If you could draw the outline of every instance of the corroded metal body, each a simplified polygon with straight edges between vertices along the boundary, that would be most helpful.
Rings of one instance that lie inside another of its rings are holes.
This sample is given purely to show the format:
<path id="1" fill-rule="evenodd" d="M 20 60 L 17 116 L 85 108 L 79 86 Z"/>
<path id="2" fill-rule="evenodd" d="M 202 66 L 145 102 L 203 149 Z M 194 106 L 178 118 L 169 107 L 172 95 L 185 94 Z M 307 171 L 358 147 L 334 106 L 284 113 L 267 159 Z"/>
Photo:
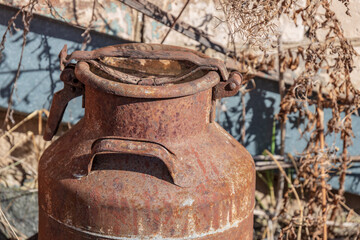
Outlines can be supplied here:
<path id="1" fill-rule="evenodd" d="M 83 119 L 64 135 L 54 142 L 44 153 L 39 163 L 39 239 L 189 239 L 252 239 L 252 234 L 255 180 L 255 169 L 251 156 L 242 146 L 214 121 L 214 100 L 239 87 L 238 75 L 230 75 L 229 79 L 222 81 L 221 74 L 211 70 L 195 80 L 159 86 L 141 86 L 111 81 L 91 73 L 88 62 L 80 61 L 74 69 L 76 79 L 85 85 L 79 88 L 84 89 L 85 115 Z M 64 103 L 60 107 L 52 106 L 51 111 L 62 112 Z M 56 126 L 48 129 L 48 140 L 52 134 Z M 52 118 L 55 124 L 59 119 Z"/>

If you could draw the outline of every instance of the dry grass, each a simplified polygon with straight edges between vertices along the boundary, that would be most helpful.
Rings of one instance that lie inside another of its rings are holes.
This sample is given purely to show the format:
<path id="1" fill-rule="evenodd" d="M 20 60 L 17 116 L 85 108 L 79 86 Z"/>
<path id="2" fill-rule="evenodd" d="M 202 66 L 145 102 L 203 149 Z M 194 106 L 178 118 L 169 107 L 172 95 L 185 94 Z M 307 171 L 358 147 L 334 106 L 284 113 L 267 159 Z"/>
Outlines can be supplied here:
<path id="1" fill-rule="evenodd" d="M 43 128 L 42 113 L 48 114 L 46 110 L 38 110 L 28 115 L 8 130 L 0 132 L 0 182 L 1 188 L 17 189 L 26 192 L 37 191 L 37 181 L 38 177 L 37 168 L 39 159 L 43 152 L 50 143 L 43 140 L 41 135 Z M 11 225 L 6 216 L 6 209 L 0 209 L 0 224 L 2 224 L 6 235 L 16 239 L 26 239 L 25 233 L 21 233 L 18 229 Z M 21 131 L 25 129 L 29 129 L 29 131 Z M 31 127 L 28 125 L 34 125 Z"/>

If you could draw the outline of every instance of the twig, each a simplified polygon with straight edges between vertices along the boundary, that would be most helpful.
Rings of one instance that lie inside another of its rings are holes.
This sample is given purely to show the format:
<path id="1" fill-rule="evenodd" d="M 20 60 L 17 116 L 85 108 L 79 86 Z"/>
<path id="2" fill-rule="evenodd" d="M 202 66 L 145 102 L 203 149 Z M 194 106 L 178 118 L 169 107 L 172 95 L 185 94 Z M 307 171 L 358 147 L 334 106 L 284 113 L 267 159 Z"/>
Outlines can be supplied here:
<path id="1" fill-rule="evenodd" d="M 272 162 L 260 161 L 255 161 L 256 171 L 258 172 L 262 171 L 278 169 L 277 165 Z M 285 169 L 287 168 L 291 168 L 293 167 L 292 163 L 282 162 L 280 162 L 281 166 Z"/>
<path id="2" fill-rule="evenodd" d="M 266 208 L 262 202 L 260 198 L 259 200 L 259 198 L 255 193 L 255 199 L 258 203 L 258 205 L 259 205 L 261 209 L 265 210 Z"/>
<path id="3" fill-rule="evenodd" d="M 90 31 L 93 23 L 96 19 L 95 13 L 97 0 L 94 0 L 93 3 L 92 10 L 92 14 L 91 19 L 88 25 L 85 30 L 81 35 L 84 39 L 82 45 L 81 50 L 85 50 L 86 47 L 88 43 L 90 43 L 92 38 L 91 37 Z"/>
<path id="4" fill-rule="evenodd" d="M 6 216 L 2 210 L 2 209 L 0 205 L 0 212 L 1 216 L 5 219 L 7 225 L 8 225 L 12 232 L 14 236 L 17 240 L 19 240 L 18 236 L 15 231 L 11 224 L 9 222 Z"/>
<path id="5" fill-rule="evenodd" d="M 26 139 L 24 140 L 19 142 L 12 147 L 9 151 L 5 153 L 5 155 L 1 157 L 0 162 L 2 161 L 11 154 L 14 150 L 28 140 Z M 19 164 L 26 159 L 22 159 L 22 160 L 17 161 L 14 163 L 5 167 L 0 169 L 0 173 L 5 171 Z"/>
<path id="6" fill-rule="evenodd" d="M 252 156 L 255 161 L 267 161 L 272 159 L 268 156 L 260 155 L 254 155 L 256 156 Z M 298 165 L 299 164 L 294 161 L 297 161 L 301 158 L 297 156 L 297 157 L 292 156 L 290 153 L 287 153 L 288 158 L 292 161 L 293 165 L 295 162 L 297 167 Z M 356 155 L 352 156 L 349 156 L 349 160 L 352 162 L 360 162 L 360 155 Z M 275 158 L 279 161 L 283 161 L 286 159 L 282 156 L 278 155 L 274 155 L 274 159 Z M 342 156 L 338 157 L 336 157 L 333 159 L 337 161 L 342 159 Z"/>
<path id="7" fill-rule="evenodd" d="M 262 240 L 266 239 L 266 237 L 268 230 L 268 228 L 267 225 L 262 235 L 262 239 L 261 237 Z"/>
<path id="8" fill-rule="evenodd" d="M 285 95 L 285 89 L 286 91 L 285 85 L 284 74 L 281 68 L 282 60 L 282 49 L 281 36 L 279 36 L 278 41 L 278 65 L 279 83 L 278 81 L 280 97 L 281 101 L 282 101 Z M 286 125 L 285 121 L 281 120 L 280 123 L 281 136 L 280 151 L 280 155 L 283 156 L 284 156 L 285 152 L 285 143 L 286 129 Z"/>
<path id="9" fill-rule="evenodd" d="M 30 30 L 30 23 L 33 17 L 33 11 L 35 7 L 35 6 L 38 2 L 38 0 L 31 0 L 28 4 L 22 7 L 19 11 L 23 12 L 22 13 L 22 21 L 24 26 L 23 33 L 23 39 L 20 57 L 18 64 L 17 70 L 11 89 L 8 101 L 8 106 L 5 117 L 4 122 L 4 126 L 8 123 L 9 119 L 13 121 L 12 116 L 13 95 L 16 88 L 17 81 L 20 75 L 20 71 L 23 57 L 24 51 L 27 41 L 27 35 Z M 10 20 L 8 25 L 13 25 L 16 18 Z M 25 10 L 28 6 L 29 7 L 29 11 L 25 11 Z M 14 15 L 17 17 L 18 13 Z M 4 36 L 3 39 L 5 42 L 5 38 Z M 6 35 L 6 31 L 4 35 L 5 36 Z M 3 42 L 2 45 L 4 44 Z"/>
<path id="10" fill-rule="evenodd" d="M 284 177 L 281 173 L 279 176 L 277 187 L 277 202 L 274 215 L 274 229 L 276 229 L 278 223 L 277 218 L 278 217 L 280 213 L 283 200 L 284 186 Z M 281 68 L 282 50 L 281 36 L 279 36 L 278 39 L 278 66 L 279 82 L 278 82 L 281 101 L 282 101 L 285 95 L 285 86 L 284 75 Z M 285 144 L 286 124 L 284 120 L 280 119 L 281 143 L 280 141 L 280 156 L 284 156 L 285 152 Z"/>
<path id="11" fill-rule="evenodd" d="M 253 212 L 255 216 L 260 216 L 265 218 L 268 219 L 269 217 L 267 213 L 265 211 L 257 209 L 253 209 L 255 210 Z"/>
<path id="12" fill-rule="evenodd" d="M 269 224 L 268 222 L 266 229 L 267 231 L 266 230 L 267 239 L 269 239 L 271 235 Z"/>
<path id="13" fill-rule="evenodd" d="M 64 18 L 56 9 L 53 5 L 52 6 L 51 0 L 45 0 L 46 3 L 49 9 L 51 15 L 54 19 L 58 19 L 58 18 L 65 22 L 69 24 L 69 21 Z"/>
<path id="14" fill-rule="evenodd" d="M 317 120 L 317 128 L 319 132 L 319 139 L 321 155 L 320 158 L 320 169 L 321 179 L 322 199 L 322 214 L 324 226 L 323 227 L 323 240 L 327 240 L 327 210 L 326 187 L 324 158 L 323 154 L 325 150 L 324 128 L 324 114 L 321 102 L 322 102 L 321 89 L 320 90 L 318 96 L 319 101 L 318 104 L 317 109 L 316 107 L 318 117 Z"/>
<path id="15" fill-rule="evenodd" d="M 272 164 L 270 163 L 265 161 L 273 160 L 272 159 L 272 158 L 268 156 L 260 155 L 254 155 L 256 156 L 252 156 L 255 161 L 264 161 L 264 163 L 265 163 Z M 283 156 L 277 155 L 273 155 L 273 157 L 280 161 L 284 161 L 285 158 Z"/>
<path id="16" fill-rule="evenodd" d="M 268 230 L 269 228 L 268 236 L 268 240 L 274 240 L 274 236 L 275 226 L 274 228 L 272 219 L 268 219 L 267 224 Z"/>
<path id="17" fill-rule="evenodd" d="M 242 115 L 241 118 L 241 143 L 244 144 L 245 144 L 246 131 L 245 123 L 246 125 L 246 105 L 245 98 L 246 94 L 255 89 L 256 89 L 256 84 L 253 78 L 252 78 L 242 87 L 241 87 L 239 91 L 241 96 Z M 249 83 L 253 84 L 251 88 L 248 88 Z M 259 155 L 262 156 L 264 155 Z M 234 42 L 234 39 L 233 40 Z M 227 58 L 227 55 L 226 56 Z"/>
<path id="18" fill-rule="evenodd" d="M 38 135 L 42 135 L 42 111 L 38 111 Z"/>
<path id="19" fill-rule="evenodd" d="M 296 162 L 295 161 L 295 160 L 291 153 L 288 153 L 287 155 L 288 157 L 291 161 L 295 169 L 297 175 L 299 175 L 299 170 Z"/>
<path id="20" fill-rule="evenodd" d="M 276 158 L 267 150 L 265 150 L 266 154 L 268 154 L 271 158 L 277 165 L 280 171 L 281 172 L 291 188 L 294 194 L 298 204 L 300 211 L 300 222 L 297 237 L 298 240 L 301 240 L 301 234 L 303 218 L 303 209 L 301 201 L 296 190 L 291 181 L 288 177 L 286 173 Z"/>
<path id="21" fill-rule="evenodd" d="M 327 221 L 327 225 L 332 226 L 340 227 L 351 228 L 360 227 L 360 224 L 359 223 L 349 222 L 337 223 L 334 221 Z"/>
<path id="22" fill-rule="evenodd" d="M 161 43 L 162 45 L 166 39 L 174 26 L 175 26 L 176 23 L 181 16 L 188 4 L 189 4 L 190 0 L 187 0 L 187 1 L 183 7 L 179 14 L 174 21 L 168 30 L 166 34 L 162 40 Z"/>
<path id="23" fill-rule="evenodd" d="M 245 145 L 246 130 L 245 126 L 246 120 L 246 111 L 245 94 L 246 94 L 245 92 L 241 92 L 241 102 L 242 110 L 241 127 L 241 144 Z"/>
<path id="24" fill-rule="evenodd" d="M 133 8 L 147 16 L 169 27 L 174 23 L 176 17 L 168 13 L 157 6 L 148 1 L 144 0 L 118 0 L 121 2 Z M 181 21 L 177 21 L 173 27 L 174 30 L 198 42 L 206 47 L 210 48 L 218 52 L 225 54 L 231 53 L 234 54 L 222 45 L 210 39 L 208 35 L 202 31 L 192 26 Z"/>
<path id="25" fill-rule="evenodd" d="M 346 210 L 350 212 L 353 211 L 353 214 L 357 216 L 358 217 L 360 217 L 360 215 L 354 211 L 352 210 L 354 209 L 352 209 L 344 203 L 345 202 L 340 201 L 340 205 L 344 207 Z M 329 195 L 333 197 L 334 197 L 334 194 L 330 191 L 329 190 Z"/>
<path id="26" fill-rule="evenodd" d="M 20 164 L 24 161 L 25 161 L 25 157 L 24 159 L 19 160 L 5 167 L 0 169 L 0 173 L 4 172 L 12 168 L 13 167 L 14 167 Z"/>
<path id="27" fill-rule="evenodd" d="M 33 172 L 33 174 L 37 175 L 37 171 L 32 165 L 32 164 L 26 162 L 25 159 L 22 159 L 11 156 L 8 157 L 15 161 L 21 161 L 21 163 L 27 166 L 27 168 Z"/>
<path id="28" fill-rule="evenodd" d="M 6 130 L 4 134 L 0 136 L 0 140 L 5 137 L 8 136 L 19 127 L 29 120 L 33 118 L 39 113 L 44 112 L 48 112 L 47 110 L 43 109 L 39 110 L 35 110 L 35 111 L 31 113 L 27 116 L 21 121 L 9 130 L 7 132 Z"/>
<path id="29" fill-rule="evenodd" d="M 298 165 L 295 161 L 294 156 L 293 158 L 292 154 L 288 153 L 288 155 L 287 153 L 288 157 L 291 161 L 293 165 L 297 176 L 299 176 L 300 172 L 299 171 Z M 304 189 L 302 184 L 300 184 L 301 196 L 303 200 L 304 194 Z"/>

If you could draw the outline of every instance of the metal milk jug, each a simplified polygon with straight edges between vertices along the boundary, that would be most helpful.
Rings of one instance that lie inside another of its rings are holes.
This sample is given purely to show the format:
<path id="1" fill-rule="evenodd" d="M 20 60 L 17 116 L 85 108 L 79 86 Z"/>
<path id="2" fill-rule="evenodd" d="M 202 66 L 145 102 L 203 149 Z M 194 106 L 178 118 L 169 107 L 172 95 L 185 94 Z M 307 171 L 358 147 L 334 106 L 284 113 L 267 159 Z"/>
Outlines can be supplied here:
<path id="1" fill-rule="evenodd" d="M 236 95 L 241 85 L 241 75 L 236 72 L 229 73 L 222 62 L 195 51 L 178 47 L 153 44 L 125 44 L 106 47 L 91 51 L 76 51 L 68 56 L 66 45 L 59 55 L 62 69 L 61 78 L 65 88 L 54 95 L 44 138 L 50 141 L 56 132 L 67 104 L 73 98 L 82 96 L 85 109 L 85 116 L 66 133 L 51 144 L 44 153 L 39 163 L 39 240 L 104 239 L 252 239 L 255 180 L 255 167 L 251 156 L 246 149 L 214 121 L 216 99 Z"/>

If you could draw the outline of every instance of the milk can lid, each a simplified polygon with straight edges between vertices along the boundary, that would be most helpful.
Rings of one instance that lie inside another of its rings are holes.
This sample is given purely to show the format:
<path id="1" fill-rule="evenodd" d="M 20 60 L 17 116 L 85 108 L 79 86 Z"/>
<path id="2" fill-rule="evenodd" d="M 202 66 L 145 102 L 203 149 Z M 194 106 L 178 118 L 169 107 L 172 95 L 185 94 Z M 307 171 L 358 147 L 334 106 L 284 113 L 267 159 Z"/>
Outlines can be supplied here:
<path id="1" fill-rule="evenodd" d="M 214 100 L 235 95 L 240 88 L 242 80 L 241 74 L 235 71 L 229 75 L 222 61 L 208 57 L 201 53 L 189 49 L 166 45 L 136 43 L 138 44 L 126 44 L 110 46 L 90 51 L 76 51 L 68 56 L 66 44 L 59 55 L 62 73 L 60 77 L 64 84 L 64 88 L 55 94 L 53 100 L 44 138 L 50 141 L 56 132 L 68 102 L 72 99 L 85 94 L 85 90 L 87 86 L 109 94 L 128 97 L 153 99 L 182 97 L 192 95 L 203 91 L 212 89 L 212 99 Z M 70 62 L 73 60 L 79 61 L 75 64 Z"/>
<path id="2" fill-rule="evenodd" d="M 210 58 L 204 54 L 193 50 L 169 45 L 153 44 L 134 43 L 109 46 L 91 51 L 76 51 L 68 56 L 66 47 L 60 52 L 60 60 L 62 68 L 73 60 L 78 60 L 75 70 L 76 76 L 81 82 L 114 94 L 125 96 L 150 98 L 175 97 L 190 95 L 213 87 L 221 81 L 227 81 L 229 75 L 223 62 L 217 59 Z"/>

